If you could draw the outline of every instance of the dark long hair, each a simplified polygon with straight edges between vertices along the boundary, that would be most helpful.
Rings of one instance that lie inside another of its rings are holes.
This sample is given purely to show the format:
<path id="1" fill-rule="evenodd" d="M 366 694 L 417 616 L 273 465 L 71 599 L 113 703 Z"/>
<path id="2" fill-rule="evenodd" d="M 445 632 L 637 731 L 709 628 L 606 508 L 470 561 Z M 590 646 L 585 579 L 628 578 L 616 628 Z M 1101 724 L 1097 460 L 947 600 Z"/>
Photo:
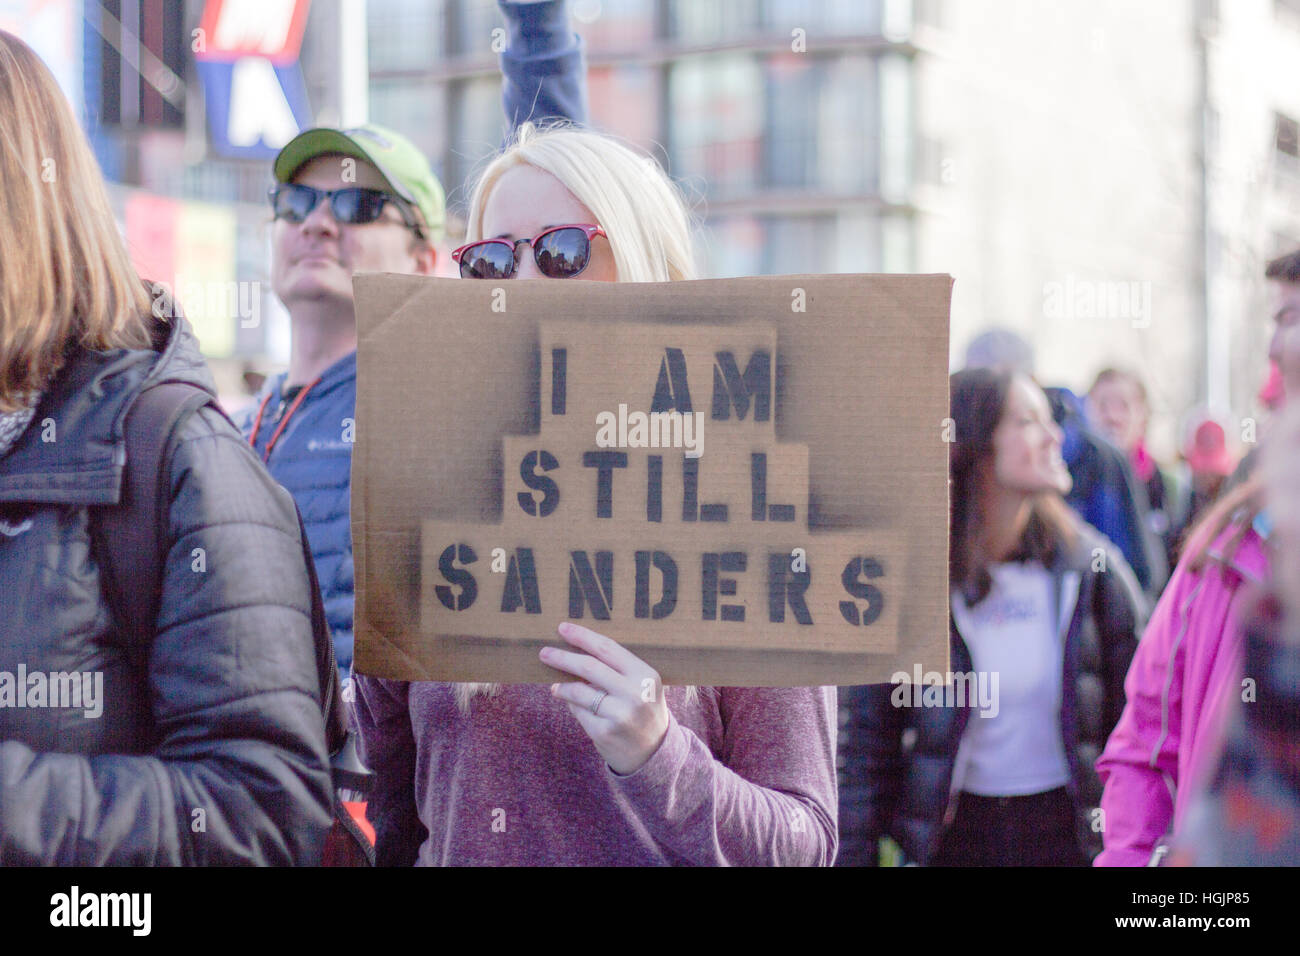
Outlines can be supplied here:
<path id="1" fill-rule="evenodd" d="M 1264 483 L 1258 474 L 1253 474 L 1240 485 L 1226 494 L 1210 508 L 1186 536 L 1188 544 L 1184 559 L 1190 571 L 1201 572 L 1211 561 L 1229 568 L 1238 548 L 1265 504 Z M 1212 547 L 1229 528 L 1234 532 L 1224 543 L 1220 552 Z"/>
<path id="2" fill-rule="evenodd" d="M 992 586 L 986 560 L 975 553 L 975 542 L 982 528 L 983 516 L 980 512 L 980 463 L 994 457 L 993 435 L 1003 415 L 1014 373 L 980 369 L 966 369 L 953 374 L 950 379 L 951 411 L 954 427 L 950 449 L 950 586 L 961 591 L 970 605 L 983 600 Z M 1059 494 L 1046 491 L 1033 499 L 1030 518 L 1012 560 L 1037 560 L 1049 567 L 1063 550 L 1074 546 L 1077 537 L 1075 520 Z"/>

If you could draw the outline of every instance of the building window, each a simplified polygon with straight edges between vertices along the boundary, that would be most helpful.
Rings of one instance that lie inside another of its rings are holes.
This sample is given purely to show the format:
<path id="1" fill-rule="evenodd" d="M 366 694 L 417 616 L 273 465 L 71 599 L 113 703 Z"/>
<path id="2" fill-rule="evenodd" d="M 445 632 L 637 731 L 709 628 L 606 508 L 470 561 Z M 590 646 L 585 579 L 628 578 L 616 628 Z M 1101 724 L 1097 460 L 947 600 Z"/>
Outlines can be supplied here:
<path id="1" fill-rule="evenodd" d="M 837 214 L 752 216 L 746 215 L 725 216 L 711 219 L 697 240 L 702 276 L 719 278 L 759 275 L 852 273 L 880 272 L 884 263 L 882 221 L 876 214 L 866 211 L 851 211 Z"/>
<path id="2" fill-rule="evenodd" d="M 696 247 L 700 276 L 708 278 L 725 278 L 757 275 L 762 273 L 765 232 L 762 223 L 752 216 L 729 216 L 711 220 L 696 238 Z"/>
<path id="3" fill-rule="evenodd" d="M 879 193 L 887 202 L 906 202 L 911 192 L 913 181 L 913 120 L 915 112 L 912 85 L 912 62 L 905 56 L 887 55 L 878 60 L 880 117 L 879 128 L 879 140 L 881 147 L 881 167 L 879 177 Z"/>
<path id="4" fill-rule="evenodd" d="M 367 7 L 367 38 L 369 63 L 375 72 L 428 69 L 431 60 L 443 51 L 445 12 L 442 0 L 413 4 L 400 0 L 369 0 Z"/>
<path id="5" fill-rule="evenodd" d="M 672 35 L 683 40 L 702 43 L 724 42 L 755 33 L 788 35 L 793 29 L 802 29 L 807 37 L 834 35 L 881 35 L 883 13 L 887 0 L 730 0 L 724 3 L 695 0 L 670 0 L 668 24 Z M 888 0 L 895 7 L 910 5 L 910 0 Z"/>
<path id="6" fill-rule="evenodd" d="M 760 25 L 760 0 L 731 0 L 727 3 L 705 2 L 698 0 L 667 0 L 670 4 L 668 22 L 671 35 L 680 39 L 697 43 L 714 43 L 734 39 L 757 32 Z"/>
<path id="7" fill-rule="evenodd" d="M 416 80 L 386 80 L 377 78 L 371 81 L 369 107 L 371 121 L 388 127 L 406 136 L 421 150 L 434 166 L 435 172 L 441 176 L 442 172 L 438 167 L 446 148 L 446 87 Z"/>
<path id="8" fill-rule="evenodd" d="M 569 0 L 574 30 L 582 35 L 589 50 L 607 51 L 626 48 L 638 49 L 643 48 L 654 40 L 656 31 L 655 0 Z"/>
<path id="9" fill-rule="evenodd" d="M 834 216 L 791 216 L 769 217 L 766 222 L 766 238 L 763 274 L 796 274 L 829 272 L 828 263 L 833 262 L 836 254 L 837 225 Z"/>
<path id="10" fill-rule="evenodd" d="M 886 0 L 763 0 L 763 26 L 784 32 L 800 27 L 810 34 L 835 34 L 878 35 L 881 31 L 882 8 Z"/>
<path id="11" fill-rule="evenodd" d="M 649 152 L 653 151 L 660 134 L 659 121 L 659 100 L 656 71 L 644 66 L 589 67 L 587 76 L 589 113 L 592 124 L 597 129 L 611 133 Z"/>
<path id="12" fill-rule="evenodd" d="M 451 204 L 463 211 L 467 210 L 469 193 L 486 160 L 501 148 L 508 130 L 501 103 L 501 81 L 499 75 L 468 80 L 454 85 L 452 94 L 454 104 L 453 139 L 449 150 L 446 186 Z"/>
<path id="13" fill-rule="evenodd" d="M 806 187 L 817 179 L 818 130 L 819 126 L 818 91 L 823 85 L 824 68 L 820 62 L 803 55 L 791 53 L 772 57 L 767 63 L 766 78 L 766 117 L 764 147 L 767 184 L 777 187 Z"/>
<path id="14" fill-rule="evenodd" d="M 669 80 L 669 113 L 672 171 L 679 178 L 698 178 L 714 196 L 752 192 L 761 180 L 761 147 L 763 128 L 763 72 L 756 58 L 746 55 L 715 55 L 678 61 L 671 69 Z"/>
<path id="15" fill-rule="evenodd" d="M 670 75 L 668 121 L 673 149 L 673 170 L 676 175 L 701 177 L 712 193 L 721 196 L 743 195 L 767 187 L 875 195 L 880 184 L 880 83 L 876 59 L 863 55 L 819 59 L 794 53 L 774 55 L 763 60 L 737 54 L 679 61 Z M 908 178 L 896 175 L 904 190 Z M 909 162 L 906 152 L 898 161 Z"/>
<path id="16" fill-rule="evenodd" d="M 823 188 L 841 192 L 878 192 L 880 128 L 877 60 L 865 57 L 845 57 L 827 63 L 822 74 L 823 83 L 818 93 L 817 160 L 817 181 Z"/>
<path id="17" fill-rule="evenodd" d="M 766 184 L 776 187 L 821 189 L 836 192 L 875 193 L 878 182 L 878 104 L 876 62 L 864 56 L 824 60 L 789 54 L 772 57 L 767 63 Z"/>
<path id="18" fill-rule="evenodd" d="M 455 38 L 454 53 L 466 56 L 495 56 L 492 50 L 493 30 L 499 28 L 504 29 L 504 21 L 495 0 L 447 0 L 450 7 L 448 20 L 455 24 L 451 29 Z"/>

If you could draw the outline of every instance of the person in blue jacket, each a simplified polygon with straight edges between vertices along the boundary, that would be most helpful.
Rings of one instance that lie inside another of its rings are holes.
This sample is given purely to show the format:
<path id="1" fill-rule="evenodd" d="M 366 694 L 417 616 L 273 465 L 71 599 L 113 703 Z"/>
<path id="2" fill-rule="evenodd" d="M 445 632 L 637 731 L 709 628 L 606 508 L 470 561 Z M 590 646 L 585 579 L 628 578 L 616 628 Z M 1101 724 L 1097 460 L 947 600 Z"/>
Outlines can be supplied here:
<path id="1" fill-rule="evenodd" d="M 433 274 L 444 224 L 445 192 L 419 150 L 398 132 L 371 124 L 353 129 L 309 129 L 288 143 L 274 161 L 272 282 L 291 319 L 291 355 L 288 371 L 271 378 L 239 424 L 272 475 L 293 495 L 302 513 L 316 565 L 336 655 L 346 693 L 353 654 L 354 577 L 350 525 L 350 470 L 355 424 L 357 338 L 351 278 L 358 271 Z M 501 55 L 504 109 L 512 125 L 554 119 L 586 122 L 585 69 L 581 40 L 570 30 L 566 0 L 498 2 L 508 22 L 508 45 Z"/>
<path id="2" fill-rule="evenodd" d="M 1085 419 L 1080 399 L 1065 387 L 1049 387 L 1044 389 L 1051 405 L 1055 421 L 1064 433 L 1062 455 L 1070 471 L 1073 483 L 1066 501 L 1087 523 L 1098 530 L 1120 549 L 1145 593 L 1154 600 L 1161 592 L 1168 578 L 1169 568 L 1158 538 L 1150 531 L 1144 494 L 1124 453 L 1099 434 Z"/>

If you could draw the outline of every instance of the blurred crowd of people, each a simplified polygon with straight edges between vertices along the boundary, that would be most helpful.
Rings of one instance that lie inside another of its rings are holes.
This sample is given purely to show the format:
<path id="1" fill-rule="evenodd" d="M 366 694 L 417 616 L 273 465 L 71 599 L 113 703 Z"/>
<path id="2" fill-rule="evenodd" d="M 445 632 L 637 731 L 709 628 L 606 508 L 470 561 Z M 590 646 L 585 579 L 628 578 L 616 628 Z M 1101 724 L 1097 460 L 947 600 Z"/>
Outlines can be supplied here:
<path id="1" fill-rule="evenodd" d="M 1098 371 L 1084 399 L 1061 387 L 1039 387 L 1029 344 L 1010 330 L 992 329 L 973 340 L 952 383 L 951 672 L 997 671 L 1002 704 L 992 717 L 972 706 L 906 710 L 896 706 L 888 686 L 841 689 L 840 865 L 878 863 L 883 846 L 895 863 L 988 865 L 1156 865 L 1166 857 L 1184 864 L 1300 863 L 1300 656 L 1293 590 L 1281 585 L 1280 564 L 1294 561 L 1300 539 L 1275 520 L 1300 508 L 1294 469 L 1300 461 L 1300 408 L 1286 409 L 1286 397 L 1300 393 L 1300 254 L 1300 249 L 1269 262 L 1264 275 L 1272 290 L 1270 373 L 1259 397 L 1272 416 L 1260 429 L 1259 447 L 1238 461 L 1228 446 L 1229 426 L 1200 409 L 1186 415 L 1178 461 L 1162 466 L 1146 447 L 1151 407 L 1140 373 L 1112 366 Z M 1039 471 L 1025 470 L 1037 448 Z M 1072 518 L 1052 517 L 1068 504 Z"/>

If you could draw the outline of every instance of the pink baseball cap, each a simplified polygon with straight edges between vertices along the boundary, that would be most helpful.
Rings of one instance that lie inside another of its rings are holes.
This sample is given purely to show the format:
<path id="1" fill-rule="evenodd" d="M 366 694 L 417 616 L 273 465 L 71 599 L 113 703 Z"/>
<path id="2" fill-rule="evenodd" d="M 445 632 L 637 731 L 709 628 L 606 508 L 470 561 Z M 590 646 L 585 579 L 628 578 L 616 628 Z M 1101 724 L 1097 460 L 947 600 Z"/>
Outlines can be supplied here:
<path id="1" fill-rule="evenodd" d="M 1235 461 L 1226 446 L 1226 434 L 1222 424 L 1208 418 L 1198 423 L 1184 448 L 1184 457 L 1194 472 L 1209 473 L 1224 476 L 1231 474 L 1235 467 Z"/>

